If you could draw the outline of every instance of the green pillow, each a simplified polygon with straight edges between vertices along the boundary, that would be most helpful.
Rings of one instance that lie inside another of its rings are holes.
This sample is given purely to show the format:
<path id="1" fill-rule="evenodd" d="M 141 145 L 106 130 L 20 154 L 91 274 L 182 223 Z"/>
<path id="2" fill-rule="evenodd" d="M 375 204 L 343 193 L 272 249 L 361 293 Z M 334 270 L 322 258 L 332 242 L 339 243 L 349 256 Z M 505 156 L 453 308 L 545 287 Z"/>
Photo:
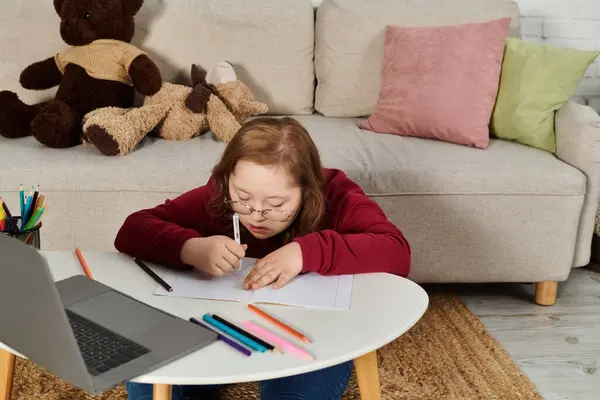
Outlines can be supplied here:
<path id="1" fill-rule="evenodd" d="M 491 134 L 502 139 L 513 140 L 520 143 L 552 152 L 556 151 L 554 123 L 555 112 L 574 95 L 578 84 L 590 64 L 600 55 L 600 51 L 582 51 L 552 46 L 536 42 L 530 42 L 507 37 L 498 93 L 491 121 Z"/>

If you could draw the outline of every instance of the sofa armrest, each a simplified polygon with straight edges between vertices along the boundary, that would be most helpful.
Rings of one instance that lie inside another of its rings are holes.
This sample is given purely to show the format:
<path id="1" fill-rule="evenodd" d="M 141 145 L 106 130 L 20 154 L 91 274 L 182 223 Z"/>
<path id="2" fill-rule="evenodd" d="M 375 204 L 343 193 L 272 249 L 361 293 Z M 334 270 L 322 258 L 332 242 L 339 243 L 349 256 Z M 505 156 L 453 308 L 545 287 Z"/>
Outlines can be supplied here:
<path id="1" fill-rule="evenodd" d="M 578 267 L 588 265 L 590 259 L 591 245 L 595 224 L 596 215 L 600 194 L 600 115 L 591 107 L 582 105 L 572 101 L 567 101 L 557 112 L 555 118 L 556 146 L 557 146 L 556 155 L 559 159 L 582 171 L 586 177 L 586 193 L 580 220 L 574 256 L 573 266 Z"/>

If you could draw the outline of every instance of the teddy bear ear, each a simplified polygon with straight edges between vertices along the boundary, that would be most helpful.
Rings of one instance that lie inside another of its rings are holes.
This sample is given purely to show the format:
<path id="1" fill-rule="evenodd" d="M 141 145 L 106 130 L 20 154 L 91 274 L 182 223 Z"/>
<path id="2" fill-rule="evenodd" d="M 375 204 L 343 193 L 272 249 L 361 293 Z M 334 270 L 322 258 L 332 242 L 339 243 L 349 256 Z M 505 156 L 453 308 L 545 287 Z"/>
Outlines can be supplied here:
<path id="1" fill-rule="evenodd" d="M 143 0 L 122 0 L 122 6 L 124 11 L 126 15 L 131 16 L 132 16 L 136 15 L 141 8 L 143 4 Z"/>
<path id="2" fill-rule="evenodd" d="M 206 82 L 206 71 L 194 64 L 192 64 L 191 69 L 191 74 L 192 86 L 195 87 L 199 84 L 205 84 Z"/>
<path id="3" fill-rule="evenodd" d="M 62 5 L 64 0 L 53 0 L 54 7 L 57 14 L 60 16 L 61 14 Z"/>

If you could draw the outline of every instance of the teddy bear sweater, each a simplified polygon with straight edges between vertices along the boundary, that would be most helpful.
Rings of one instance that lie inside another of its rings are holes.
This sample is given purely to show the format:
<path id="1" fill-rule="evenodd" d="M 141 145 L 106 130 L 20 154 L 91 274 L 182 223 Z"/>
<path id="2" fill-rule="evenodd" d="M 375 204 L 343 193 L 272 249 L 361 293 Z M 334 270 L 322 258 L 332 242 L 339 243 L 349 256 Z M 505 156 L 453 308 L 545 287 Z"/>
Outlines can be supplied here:
<path id="1" fill-rule="evenodd" d="M 379 206 L 365 195 L 361 188 L 341 171 L 334 169 L 323 169 L 326 180 L 326 229 L 292 239 L 300 245 L 303 259 L 303 272 L 313 272 L 325 275 L 350 274 L 373 272 L 387 272 L 405 277 L 409 275 L 411 254 L 410 246 L 400 230 L 388 220 Z M 153 208 L 141 210 L 129 215 L 120 229 L 114 243 L 117 250 L 138 258 L 176 268 L 187 268 L 179 256 L 185 242 L 192 238 L 220 235 L 232 236 L 232 232 L 225 232 L 218 217 L 203 207 L 215 196 L 216 188 L 212 176 L 206 185 L 196 188 Z M 246 257 L 261 258 L 283 245 L 281 235 L 261 240 L 244 231 L 241 242 L 248 245 Z"/>
<path id="2" fill-rule="evenodd" d="M 79 46 L 74 46 L 56 55 L 54 59 L 59 70 L 64 73 L 66 66 L 70 63 L 78 65 L 85 69 L 89 76 L 99 79 L 117 81 L 133 87 L 133 84 L 129 75 L 129 67 L 135 58 L 146 53 L 129 43 L 117 40 L 109 39 L 99 39 L 87 45 Z"/>

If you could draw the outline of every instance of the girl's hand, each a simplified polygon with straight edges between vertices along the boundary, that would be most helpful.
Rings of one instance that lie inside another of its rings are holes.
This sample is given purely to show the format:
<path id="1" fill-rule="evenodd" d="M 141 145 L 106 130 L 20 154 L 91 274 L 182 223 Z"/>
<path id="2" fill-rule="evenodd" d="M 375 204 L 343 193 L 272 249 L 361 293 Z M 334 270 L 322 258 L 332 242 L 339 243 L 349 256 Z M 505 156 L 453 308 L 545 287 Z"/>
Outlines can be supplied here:
<path id="1" fill-rule="evenodd" d="M 248 245 L 239 245 L 231 238 L 224 236 L 213 236 L 202 238 L 193 238 L 186 241 L 181 251 L 181 258 L 184 263 L 192 266 L 201 271 L 211 276 L 222 276 L 230 273 L 235 269 L 239 267 L 240 260 L 245 256 L 245 251 Z"/>
<path id="2" fill-rule="evenodd" d="M 259 289 L 273 283 L 273 288 L 277 289 L 281 288 L 301 272 L 303 264 L 302 252 L 299 243 L 293 242 L 282 247 L 263 258 L 258 260 L 256 264 L 244 281 L 244 289 L 250 289 L 254 290 Z"/>

